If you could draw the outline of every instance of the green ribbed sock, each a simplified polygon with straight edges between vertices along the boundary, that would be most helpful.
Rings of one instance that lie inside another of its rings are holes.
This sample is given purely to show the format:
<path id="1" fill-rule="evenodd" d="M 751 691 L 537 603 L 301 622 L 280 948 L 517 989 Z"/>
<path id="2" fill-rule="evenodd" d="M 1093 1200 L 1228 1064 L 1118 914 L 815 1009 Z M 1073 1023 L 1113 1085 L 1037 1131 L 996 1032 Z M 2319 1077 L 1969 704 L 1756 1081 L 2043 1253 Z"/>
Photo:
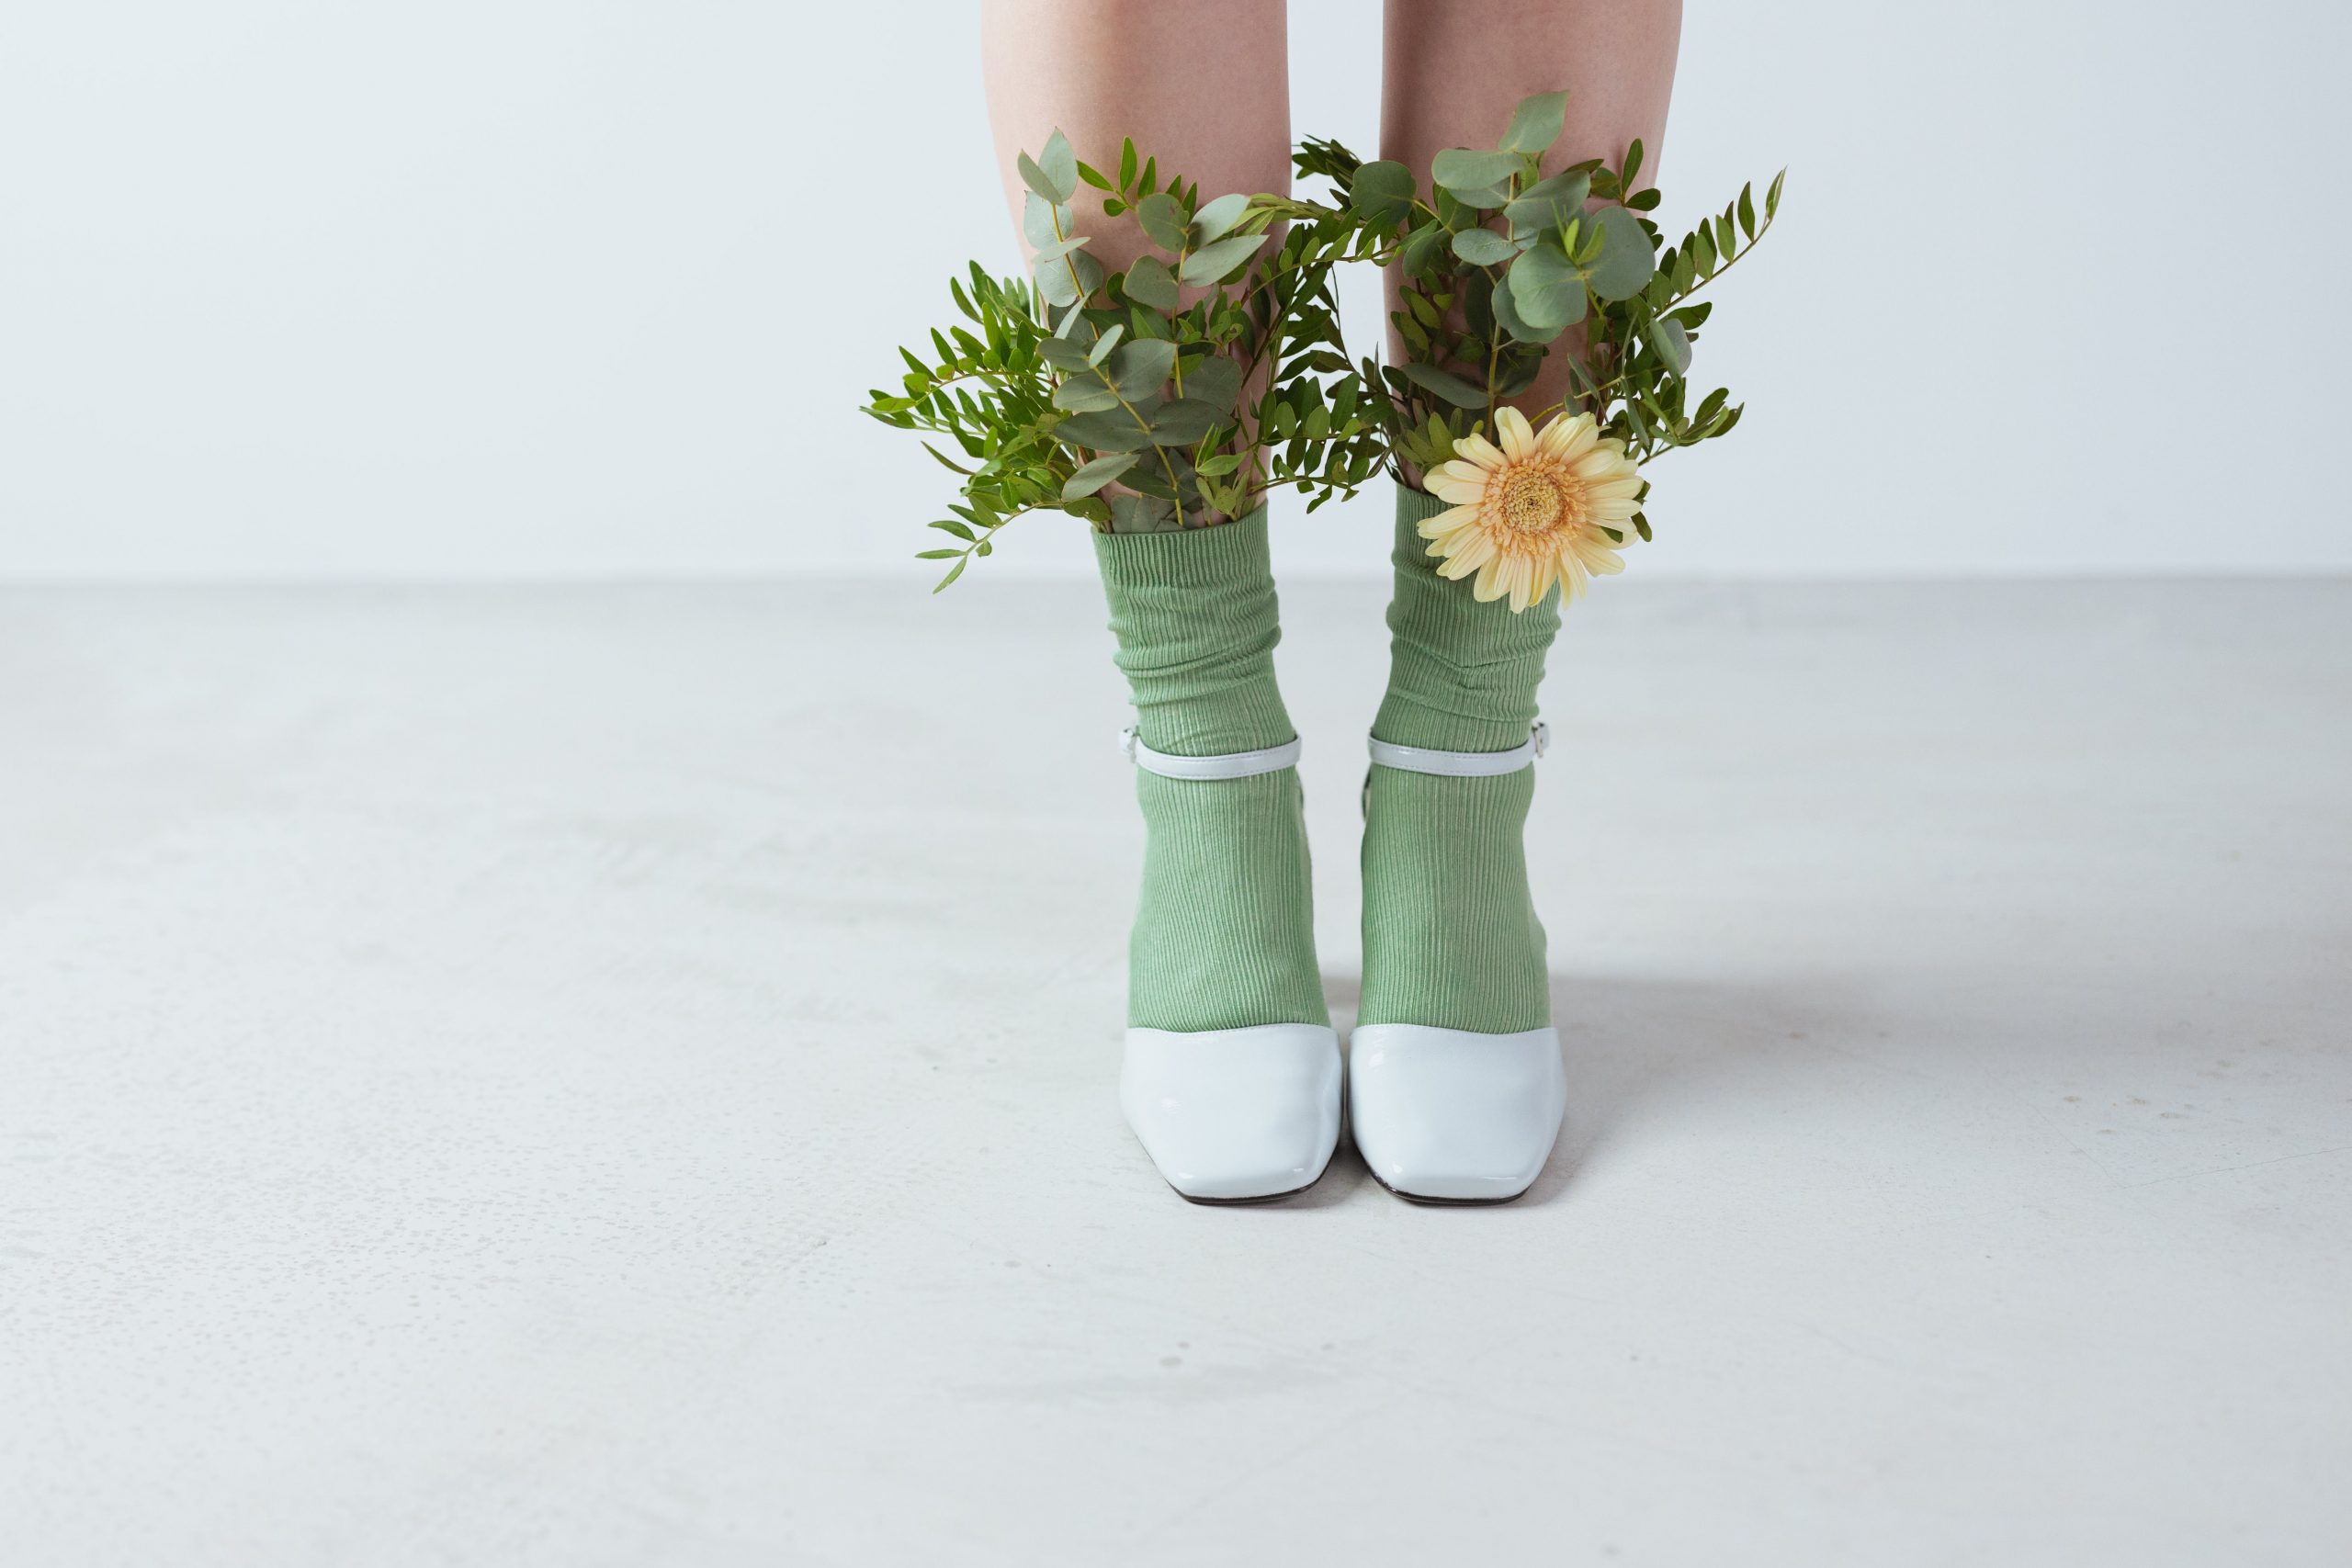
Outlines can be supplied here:
<path id="1" fill-rule="evenodd" d="M 1131 939 L 1129 1024 L 1187 1032 L 1283 1022 L 1329 1024 L 1312 932 L 1311 884 L 1300 784 L 1295 767 L 1236 779 L 1181 781 L 1136 768 L 1136 791 L 1148 829 L 1138 908 Z M 1280 635 L 1263 508 L 1234 523 L 1178 532 L 1093 536 L 1122 670 L 1130 684 L 1141 742 L 1158 751 L 1184 756 L 1221 755 L 1282 746 L 1296 735 L 1275 684 L 1272 655 Z"/>
<path id="2" fill-rule="evenodd" d="M 1443 777 L 1377 766 L 1371 771 L 1363 852 L 1363 1023 L 1412 1023 L 1492 1033 L 1520 1032 L 1551 1022 L 1544 935 L 1530 895 L 1521 836 L 1533 789 L 1533 767 L 1487 777 Z M 1372 733 L 1391 743 L 1456 751 L 1502 751 L 1525 742 L 1534 719 L 1545 654 L 1559 626 L 1555 598 L 1512 615 L 1506 601 L 1476 602 L 1469 581 L 1441 579 L 1414 525 L 1446 509 L 1447 502 L 1399 487 L 1394 553 L 1391 675 Z"/>

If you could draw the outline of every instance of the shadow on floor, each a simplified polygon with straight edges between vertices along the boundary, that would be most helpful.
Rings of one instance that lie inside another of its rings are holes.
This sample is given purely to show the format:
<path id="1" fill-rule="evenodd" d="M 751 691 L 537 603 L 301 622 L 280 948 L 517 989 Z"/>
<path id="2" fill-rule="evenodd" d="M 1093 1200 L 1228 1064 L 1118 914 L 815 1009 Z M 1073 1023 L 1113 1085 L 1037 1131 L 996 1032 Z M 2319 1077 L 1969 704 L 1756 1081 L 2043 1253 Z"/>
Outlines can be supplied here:
<path id="1" fill-rule="evenodd" d="M 1718 1093 L 1727 1080 L 1781 1076 L 1796 1055 L 1840 1057 L 1913 1032 L 1900 1019 L 1867 1006 L 1851 979 L 1803 976 L 1770 985 L 1662 977 L 1636 978 L 1553 974 L 1552 1000 L 1570 1085 L 1570 1101 L 1558 1143 L 1544 1170 L 1517 1206 L 1541 1205 L 1559 1197 L 1638 1108 L 1664 1098 Z M 1351 1139 L 1345 1136 L 1323 1181 L 1286 1206 L 1313 1209 L 1346 1201 L 1357 1188 L 1379 1190 Z M 1340 971 L 1325 976 L 1334 1020 L 1344 1035 L 1351 1031 L 1360 1001 L 1360 976 Z"/>

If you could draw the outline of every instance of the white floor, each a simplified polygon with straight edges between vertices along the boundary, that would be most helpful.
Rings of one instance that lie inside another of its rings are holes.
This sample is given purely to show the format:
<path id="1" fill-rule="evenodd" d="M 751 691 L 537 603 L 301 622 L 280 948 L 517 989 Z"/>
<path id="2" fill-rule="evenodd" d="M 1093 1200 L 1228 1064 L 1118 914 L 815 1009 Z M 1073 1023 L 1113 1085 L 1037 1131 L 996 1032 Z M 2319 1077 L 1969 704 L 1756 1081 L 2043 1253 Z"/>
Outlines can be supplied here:
<path id="1" fill-rule="evenodd" d="M 1112 1091 L 1136 824 L 1112 736 L 1124 716 L 1092 588 L 991 581 L 985 570 L 935 602 L 916 586 L 424 592 L 16 592 L 0 601 L 0 1560 L 26 1566 L 1435 1563 L 2329 1565 L 2352 1551 L 2352 583 L 1602 588 L 1555 653 L 1533 847 L 1575 1096 L 1558 1156 L 1528 1201 L 1491 1212 L 1404 1207 L 1345 1156 L 1306 1200 L 1259 1210 L 1191 1208 L 1161 1186 L 1119 1122 Z M 1353 801 L 1384 646 L 1373 585 L 1294 586 L 1283 669 L 1307 746 L 1329 988 L 1351 1003 Z"/>

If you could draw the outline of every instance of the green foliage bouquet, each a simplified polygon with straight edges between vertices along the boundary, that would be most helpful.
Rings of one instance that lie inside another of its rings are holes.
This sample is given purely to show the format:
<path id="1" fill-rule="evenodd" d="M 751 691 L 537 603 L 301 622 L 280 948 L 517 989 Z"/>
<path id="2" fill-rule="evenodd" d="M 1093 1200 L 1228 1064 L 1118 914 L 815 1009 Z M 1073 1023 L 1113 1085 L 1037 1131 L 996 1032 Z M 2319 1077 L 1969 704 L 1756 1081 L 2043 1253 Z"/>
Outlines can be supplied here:
<path id="1" fill-rule="evenodd" d="M 1686 387 L 1692 346 L 1713 304 L 1690 299 L 1755 246 L 1776 217 L 1784 171 L 1767 188 L 1759 219 L 1752 186 L 1669 248 L 1650 215 L 1660 200 L 1657 188 L 1635 189 L 1644 150 L 1635 139 L 1620 169 L 1592 158 L 1544 175 L 1540 161 L 1561 133 L 1567 94 L 1552 92 L 1522 100 L 1496 150 L 1452 150 L 1436 154 L 1428 188 L 1400 162 L 1363 163 L 1339 143 L 1309 140 L 1295 160 L 1301 175 L 1328 176 L 1342 206 L 1291 201 L 1276 210 L 1317 222 L 1344 211 L 1362 225 L 1367 258 L 1400 268 L 1402 307 L 1390 317 L 1408 356 L 1398 366 L 1364 365 L 1363 377 L 1385 393 L 1378 405 L 1401 479 L 1447 462 L 1460 435 L 1496 431 L 1500 406 L 1528 391 L 1558 343 L 1574 330 L 1578 341 L 1555 356 L 1568 378 L 1561 412 L 1586 414 L 1639 466 L 1664 452 L 1728 434 L 1742 412 L 1721 388 L 1690 405 Z"/>
<path id="2" fill-rule="evenodd" d="M 965 323 L 931 333 L 932 358 L 900 349 L 907 369 L 897 394 L 875 390 L 866 411 L 889 424 L 945 438 L 963 460 L 924 446 L 961 479 L 962 500 L 932 526 L 960 542 L 921 554 L 954 562 L 937 586 L 944 589 L 1016 517 L 1039 510 L 1069 513 L 1105 531 L 1129 532 L 1197 525 L 1247 513 L 1267 490 L 1287 484 L 1310 494 L 1309 510 L 1375 475 L 1386 456 L 1367 389 L 1344 350 L 1332 286 L 1334 269 L 1362 244 L 1362 225 L 1342 209 L 1293 221 L 1279 241 L 1268 230 L 1284 215 L 1278 198 L 1235 193 L 1202 201 L 1200 189 L 1124 144 L 1114 177 L 1081 163 L 1057 130 L 1036 158 L 1020 157 L 1033 277 L 997 279 L 973 263 L 968 282 L 949 285 Z M 1107 274 L 1078 231 L 1072 204 L 1083 184 L 1098 192 L 1105 216 L 1135 225 L 1147 245 L 1124 271 Z"/>
<path id="3" fill-rule="evenodd" d="M 1061 510 L 1111 533 L 1196 526 L 1244 514 L 1270 490 L 1290 485 L 1310 495 L 1308 510 L 1355 490 L 1384 467 L 1452 506 L 1419 527 L 1446 577 L 1473 576 L 1475 594 L 1523 609 L 1559 583 L 1577 594 L 1589 575 L 1619 571 L 1627 536 L 1651 537 L 1645 467 L 1659 455 L 1729 434 L 1742 414 L 1724 388 L 1690 398 L 1692 346 L 1713 305 L 1692 298 L 1752 250 L 1776 218 L 1783 177 L 1773 178 L 1758 208 L 1751 186 L 1670 246 L 1652 217 L 1659 193 L 1636 186 L 1643 150 L 1635 140 L 1619 168 L 1592 158 L 1546 175 L 1542 161 L 1562 132 L 1566 93 L 1523 99 L 1496 148 L 1439 152 L 1427 188 L 1404 164 L 1363 161 L 1336 142 L 1308 139 L 1294 159 L 1300 175 L 1328 179 L 1335 199 L 1233 194 L 1212 198 L 1124 144 L 1114 178 L 1079 161 L 1057 130 L 1036 159 L 1021 156 L 1032 277 L 995 279 L 977 265 L 950 289 L 966 323 L 931 333 L 932 358 L 906 350 L 900 390 L 873 392 L 866 411 L 888 424 L 944 438 L 963 460 L 924 445 L 962 480 L 954 516 L 930 524 L 957 542 L 921 555 L 954 562 L 937 587 L 953 582 L 1015 516 Z M 1351 260 L 1397 267 L 1402 364 L 1351 359 L 1340 329 L 1333 278 Z M 1106 274 L 1075 220 L 1081 186 L 1097 192 L 1103 215 L 1139 230 L 1144 252 L 1122 272 Z M 1518 409 L 1548 363 L 1560 367 L 1563 389 L 1540 433 Z"/>

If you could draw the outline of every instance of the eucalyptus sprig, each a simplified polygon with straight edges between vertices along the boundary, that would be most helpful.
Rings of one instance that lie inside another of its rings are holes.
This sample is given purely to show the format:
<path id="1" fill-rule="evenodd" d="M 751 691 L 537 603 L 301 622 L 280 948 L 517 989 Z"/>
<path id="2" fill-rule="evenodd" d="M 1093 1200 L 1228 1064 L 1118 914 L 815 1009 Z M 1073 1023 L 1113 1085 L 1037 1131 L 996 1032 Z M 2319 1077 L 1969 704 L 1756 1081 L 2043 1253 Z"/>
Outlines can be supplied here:
<path id="1" fill-rule="evenodd" d="M 1387 457 L 1373 392 L 1345 350 L 1332 283 L 1335 268 L 1374 244 L 1355 213 L 1340 208 L 1300 216 L 1283 198 L 1232 193 L 1210 199 L 1125 141 L 1114 176 L 1081 163 L 1057 130 L 1035 159 L 1023 153 L 1017 166 L 1027 189 L 1023 228 L 1033 253 L 1031 279 L 994 278 L 977 264 L 949 288 L 965 323 L 930 333 L 931 357 L 900 349 L 907 369 L 897 393 L 875 389 L 865 411 L 888 424 L 944 438 L 962 461 L 926 440 L 926 450 L 959 477 L 962 500 L 931 525 L 960 542 L 920 556 L 954 562 L 937 587 L 953 583 L 1013 519 L 1042 510 L 1069 513 L 1108 533 L 1200 526 L 1247 513 L 1268 491 L 1288 485 L 1310 495 L 1308 511 L 1368 481 Z M 1109 274 L 1089 249 L 1102 225 L 1080 226 L 1075 202 L 1089 186 L 1106 220 L 1132 222 L 1149 248 L 1123 271 Z"/>
<path id="2" fill-rule="evenodd" d="M 1785 169 L 1769 184 L 1759 219 L 1752 186 L 1671 247 L 1650 215 L 1661 199 L 1656 187 L 1635 188 L 1644 150 L 1635 139 L 1619 168 L 1591 158 L 1545 175 L 1541 161 L 1562 133 L 1566 93 L 1533 95 L 1519 104 L 1497 149 L 1440 152 L 1427 189 L 1401 162 L 1364 162 L 1334 141 L 1308 140 L 1294 159 L 1301 175 L 1328 177 L 1339 194 L 1339 206 L 1301 199 L 1279 204 L 1280 214 L 1301 223 L 1329 223 L 1344 214 L 1360 225 L 1359 254 L 1400 268 L 1402 306 L 1390 319 L 1408 352 L 1402 365 L 1362 364 L 1360 377 L 1382 394 L 1374 400 L 1400 480 L 1446 461 L 1461 435 L 1494 430 L 1498 407 L 1531 388 L 1547 355 L 1558 349 L 1570 373 L 1563 411 L 1586 413 L 1637 463 L 1730 433 L 1743 412 L 1721 388 L 1690 403 L 1687 379 L 1694 344 L 1713 305 L 1691 298 L 1756 246 L 1776 217 Z M 1645 515 L 1633 520 L 1643 539 L 1651 536 Z M 1574 328 L 1581 342 L 1560 342 Z"/>

